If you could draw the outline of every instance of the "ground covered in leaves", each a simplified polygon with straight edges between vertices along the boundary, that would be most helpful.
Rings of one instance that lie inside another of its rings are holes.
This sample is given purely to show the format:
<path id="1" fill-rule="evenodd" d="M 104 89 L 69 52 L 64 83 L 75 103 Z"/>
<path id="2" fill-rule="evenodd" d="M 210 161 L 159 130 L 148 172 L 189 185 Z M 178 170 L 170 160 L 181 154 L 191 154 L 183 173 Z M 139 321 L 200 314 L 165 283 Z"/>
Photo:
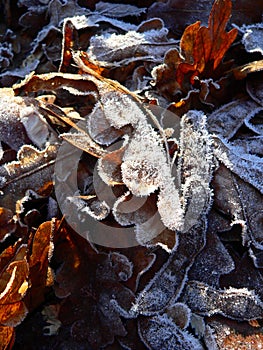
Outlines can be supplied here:
<path id="1" fill-rule="evenodd" d="M 263 345 L 263 102 L 263 46 L 262 1 L 228 0 L 186 0 L 105 2 L 77 0 L 2 0 L 0 4 L 0 116 L 0 349 L 63 349 L 196 350 L 261 349 Z"/>

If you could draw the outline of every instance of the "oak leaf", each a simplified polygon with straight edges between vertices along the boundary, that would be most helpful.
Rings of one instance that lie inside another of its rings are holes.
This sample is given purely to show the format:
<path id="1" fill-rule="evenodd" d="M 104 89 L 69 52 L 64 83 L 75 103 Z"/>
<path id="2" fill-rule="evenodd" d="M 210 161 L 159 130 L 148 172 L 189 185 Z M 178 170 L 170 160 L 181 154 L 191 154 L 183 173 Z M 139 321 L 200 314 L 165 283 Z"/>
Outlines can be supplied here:
<path id="1" fill-rule="evenodd" d="M 173 90 L 181 90 L 185 93 L 194 85 L 199 78 L 211 78 L 220 64 L 226 52 L 236 38 L 237 33 L 237 29 L 233 29 L 226 33 L 225 28 L 231 14 L 232 5 L 231 0 L 216 0 L 213 5 L 209 18 L 208 27 L 202 26 L 200 20 L 186 28 L 180 42 L 180 50 L 174 49 L 168 51 L 164 61 L 165 65 L 157 67 L 153 70 L 153 75 L 157 81 L 157 86 L 165 84 L 167 87 L 166 79 L 169 75 Z M 173 78 L 171 81 L 171 75 Z"/>

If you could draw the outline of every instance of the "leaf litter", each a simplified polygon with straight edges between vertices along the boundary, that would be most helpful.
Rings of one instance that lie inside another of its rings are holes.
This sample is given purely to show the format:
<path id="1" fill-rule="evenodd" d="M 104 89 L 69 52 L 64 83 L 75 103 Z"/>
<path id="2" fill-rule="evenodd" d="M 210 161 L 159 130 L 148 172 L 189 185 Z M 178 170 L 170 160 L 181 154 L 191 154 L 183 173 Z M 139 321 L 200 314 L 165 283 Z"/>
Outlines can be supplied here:
<path id="1" fill-rule="evenodd" d="M 1 248 L 0 271 L 0 342 L 3 349 L 44 348 L 131 349 L 233 349 L 240 343 L 245 350 L 262 343 L 258 335 L 262 330 L 262 268 L 263 264 L 262 229 L 262 56 L 260 3 L 257 11 L 242 4 L 239 8 L 229 0 L 216 0 L 212 6 L 206 0 L 194 5 L 198 11 L 184 12 L 194 4 L 189 0 L 182 6 L 177 0 L 158 3 L 145 1 L 140 5 L 91 1 L 89 5 L 77 0 L 21 1 L 16 5 L 2 5 L 6 17 L 1 26 L 0 95 L 0 242 Z M 78 234 L 78 220 L 86 221 L 89 215 L 103 224 L 102 237 L 113 227 L 119 232 L 119 243 L 125 242 L 125 232 L 132 232 L 137 246 L 121 248 L 99 245 L 92 241 L 88 226 L 84 236 Z M 66 154 L 68 168 L 60 177 L 68 187 L 60 186 L 61 195 L 72 215 L 73 222 L 59 210 L 59 197 L 54 188 L 54 166 L 60 145 L 67 142 L 73 153 Z M 97 192 L 96 176 L 108 195 L 109 199 Z M 76 169 L 70 157 L 74 152 L 82 153 Z M 74 192 L 64 192 L 75 186 L 74 177 L 77 173 L 78 184 Z M 177 8 L 187 16 L 174 15 Z"/>

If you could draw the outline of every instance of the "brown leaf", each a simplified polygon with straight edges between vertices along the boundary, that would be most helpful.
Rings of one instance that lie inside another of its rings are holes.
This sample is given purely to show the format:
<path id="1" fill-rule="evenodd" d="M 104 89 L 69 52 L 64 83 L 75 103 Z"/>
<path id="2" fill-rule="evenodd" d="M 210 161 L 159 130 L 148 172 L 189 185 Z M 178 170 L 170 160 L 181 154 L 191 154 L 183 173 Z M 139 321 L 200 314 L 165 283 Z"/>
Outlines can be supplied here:
<path id="1" fill-rule="evenodd" d="M 32 242 L 31 254 L 28 259 L 29 269 L 29 277 L 31 285 L 29 292 L 25 300 L 27 305 L 30 310 L 34 309 L 37 306 L 44 300 L 45 288 L 50 284 L 48 271 L 49 265 L 49 261 L 53 248 L 52 238 L 54 229 L 55 221 L 48 221 L 40 225 L 38 229 L 34 235 Z"/>
<path id="2" fill-rule="evenodd" d="M 19 94 L 23 91 L 25 92 L 29 92 L 42 90 L 46 90 L 53 91 L 58 89 L 67 87 L 73 90 L 74 89 L 78 92 L 87 92 L 87 94 L 93 91 L 98 94 L 97 86 L 87 77 L 79 75 L 67 73 L 49 73 L 45 74 L 36 75 L 32 74 L 20 83 L 13 86 L 15 94 Z"/>
<path id="3" fill-rule="evenodd" d="M 13 215 L 12 211 L 2 207 L 0 207 L 0 241 L 4 239 L 6 235 L 8 235 L 12 233 L 16 229 L 16 225 L 14 221 L 13 220 Z"/>
<path id="4" fill-rule="evenodd" d="M 47 182 L 51 180 L 57 149 L 57 145 L 50 145 L 42 151 L 40 151 L 32 146 L 28 145 L 23 145 L 19 151 L 17 156 L 18 160 L 4 165 L 0 166 L 0 190 L 2 190 L 2 194 L 0 200 L 1 205 L 9 209 L 14 210 L 16 201 L 24 196 L 26 190 L 32 188 L 36 189 L 42 187 Z"/>
<path id="5" fill-rule="evenodd" d="M 115 252 L 109 254 L 96 252 L 89 244 L 86 240 L 77 235 L 65 225 L 61 225 L 54 254 L 54 260 L 59 267 L 56 272 L 55 287 L 55 291 L 57 296 L 64 299 L 60 312 L 59 317 L 63 324 L 70 325 L 72 337 L 77 340 L 85 343 L 88 341 L 95 350 L 113 342 L 116 335 L 125 336 L 126 332 L 119 314 L 111 303 L 112 298 L 116 300 L 121 304 L 123 308 L 129 308 L 133 299 L 133 293 L 126 287 L 122 283 L 130 278 L 132 273 L 132 264 L 125 255 Z"/>

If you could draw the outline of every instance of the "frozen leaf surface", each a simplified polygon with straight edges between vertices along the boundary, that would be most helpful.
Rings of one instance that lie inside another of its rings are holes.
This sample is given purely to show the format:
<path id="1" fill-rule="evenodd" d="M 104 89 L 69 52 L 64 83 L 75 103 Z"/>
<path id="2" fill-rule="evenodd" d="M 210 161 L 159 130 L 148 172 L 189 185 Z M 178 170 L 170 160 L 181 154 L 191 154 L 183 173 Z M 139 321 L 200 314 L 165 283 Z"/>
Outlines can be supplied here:
<path id="1" fill-rule="evenodd" d="M 51 145 L 42 151 L 40 151 L 33 147 L 28 145 L 23 145 L 19 151 L 17 157 L 18 160 L 1 166 L 0 169 L 0 188 L 2 192 L 0 199 L 2 205 L 13 210 L 15 205 L 16 200 L 24 196 L 25 191 L 33 186 L 39 188 L 47 182 L 51 181 L 55 160 L 57 150 L 57 146 Z"/>
<path id="2" fill-rule="evenodd" d="M 98 2 L 96 5 L 96 10 L 100 13 L 106 13 L 108 17 L 118 18 L 122 18 L 126 16 L 138 16 L 146 11 L 146 8 L 142 7 L 139 8 L 139 7 L 131 5 L 125 4 L 115 4 L 104 2 Z"/>
<path id="3" fill-rule="evenodd" d="M 254 154 L 244 153 L 242 148 L 238 146 L 234 146 L 229 143 L 223 138 L 215 137 L 215 148 L 214 152 L 217 158 L 222 162 L 232 171 L 242 178 L 244 180 L 250 183 L 262 193 L 263 193 L 263 168 L 262 166 L 263 162 L 262 158 Z M 262 144 L 262 140 L 258 141 Z"/>
<path id="4" fill-rule="evenodd" d="M 183 299 L 193 312 L 196 312 L 202 315 L 210 316 L 214 314 L 220 314 L 236 320 L 248 320 L 260 318 L 262 317 L 263 310 L 263 306 L 262 302 L 254 292 L 245 288 L 241 289 L 231 288 L 223 290 L 217 290 L 203 283 L 192 281 L 187 284 L 183 295 Z"/>
<path id="5" fill-rule="evenodd" d="M 263 25 L 262 23 L 258 23 L 256 24 L 249 25 L 245 26 L 242 26 L 241 29 L 244 33 L 242 40 L 242 42 L 248 52 L 258 52 L 262 54 L 263 56 L 263 38 L 262 40 L 263 32 Z"/>
<path id="6" fill-rule="evenodd" d="M 177 42 L 167 39 L 167 28 L 157 28 L 142 32 L 134 31 L 130 31 L 123 35 L 109 34 L 105 34 L 101 36 L 95 36 L 91 38 L 91 44 L 88 52 L 91 58 L 98 61 L 102 64 L 108 66 L 113 66 L 124 65 L 137 60 L 142 60 L 156 62 L 160 63 L 168 48 L 174 46 Z"/>
<path id="7" fill-rule="evenodd" d="M 228 140 L 232 138 L 238 131 L 241 127 L 243 125 L 244 121 L 248 119 L 248 115 L 252 115 L 258 110 L 258 105 L 254 101 L 250 100 L 236 100 L 224 105 L 216 110 L 207 117 L 207 123 L 209 132 L 218 136 L 223 137 Z"/>
<path id="8" fill-rule="evenodd" d="M 186 331 L 184 331 L 174 324 L 170 318 L 169 319 L 165 313 L 164 315 L 160 316 L 156 316 L 149 318 L 141 319 L 139 322 L 139 332 L 142 339 L 148 349 L 161 350 L 161 349 L 182 350 L 203 350 L 203 347 L 199 341 Z"/>

